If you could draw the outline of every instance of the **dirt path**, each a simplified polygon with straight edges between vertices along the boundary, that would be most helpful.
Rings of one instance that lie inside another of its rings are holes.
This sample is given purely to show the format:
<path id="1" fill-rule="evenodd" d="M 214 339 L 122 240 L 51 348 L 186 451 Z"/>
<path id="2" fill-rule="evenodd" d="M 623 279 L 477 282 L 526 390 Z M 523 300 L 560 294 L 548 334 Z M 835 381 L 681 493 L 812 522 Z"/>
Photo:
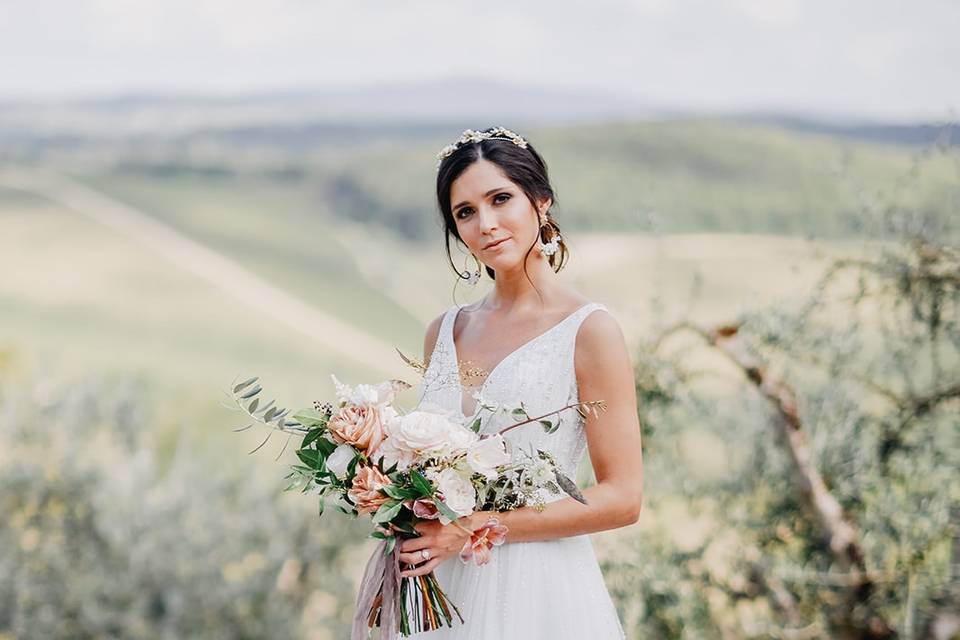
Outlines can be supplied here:
<path id="1" fill-rule="evenodd" d="M 316 341 L 332 352 L 361 365 L 388 374 L 392 372 L 378 363 L 396 362 L 398 358 L 393 346 L 303 301 L 250 271 L 237 262 L 188 237 L 142 210 L 133 207 L 67 177 L 46 173 L 18 171 L 3 171 L 0 175 L 0 185 L 37 194 L 129 237 L 158 253 L 189 273 L 206 281 L 228 296 L 248 306 L 255 311 Z"/>

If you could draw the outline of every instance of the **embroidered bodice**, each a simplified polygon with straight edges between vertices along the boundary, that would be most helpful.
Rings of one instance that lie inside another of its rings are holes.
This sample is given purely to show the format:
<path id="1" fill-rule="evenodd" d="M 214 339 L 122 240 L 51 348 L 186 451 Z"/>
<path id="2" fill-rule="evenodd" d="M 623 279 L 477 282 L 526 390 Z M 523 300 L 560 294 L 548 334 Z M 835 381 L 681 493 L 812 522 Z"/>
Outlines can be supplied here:
<path id="1" fill-rule="evenodd" d="M 510 353 L 491 370 L 477 391 L 486 405 L 508 404 L 513 407 L 522 401 L 529 416 L 534 417 L 580 401 L 574 366 L 575 342 L 580 325 L 589 314 L 598 309 L 607 310 L 603 304 L 587 303 L 550 328 L 525 343 Z M 449 412 L 468 426 L 478 415 L 484 419 L 481 433 L 493 433 L 515 422 L 511 416 L 503 412 L 492 415 L 471 398 L 463 397 L 475 391 L 464 388 L 460 380 L 458 356 L 453 336 L 453 325 L 460 307 L 454 305 L 444 314 L 434 349 L 424 376 L 420 404 L 429 403 Z M 556 431 L 549 434 L 537 423 L 522 425 L 504 435 L 515 451 L 518 446 L 527 452 L 538 449 L 551 453 L 565 474 L 574 479 L 586 446 L 586 438 L 583 429 L 584 420 L 574 408 L 547 418 L 560 423 Z M 472 416 L 463 415 L 463 404 L 477 407 Z"/>

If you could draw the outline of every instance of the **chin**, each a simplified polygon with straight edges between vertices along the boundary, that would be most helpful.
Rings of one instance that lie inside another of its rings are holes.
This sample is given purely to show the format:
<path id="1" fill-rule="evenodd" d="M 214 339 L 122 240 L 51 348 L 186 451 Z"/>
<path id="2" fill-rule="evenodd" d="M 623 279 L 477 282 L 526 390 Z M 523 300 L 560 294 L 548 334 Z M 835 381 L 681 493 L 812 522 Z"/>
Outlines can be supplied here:
<path id="1" fill-rule="evenodd" d="M 520 256 L 500 256 L 486 264 L 495 271 L 509 271 L 517 268 L 521 268 L 521 263 Z"/>

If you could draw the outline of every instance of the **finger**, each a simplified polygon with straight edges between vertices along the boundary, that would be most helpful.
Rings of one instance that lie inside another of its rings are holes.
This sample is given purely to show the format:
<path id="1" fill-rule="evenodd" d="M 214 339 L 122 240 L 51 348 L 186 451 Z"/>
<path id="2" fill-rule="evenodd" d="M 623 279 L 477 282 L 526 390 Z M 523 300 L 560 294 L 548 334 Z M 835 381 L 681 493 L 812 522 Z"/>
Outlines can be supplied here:
<path id="1" fill-rule="evenodd" d="M 437 520 L 425 520 L 415 524 L 414 527 L 421 535 L 435 533 L 438 528 L 442 526 Z"/>
<path id="2" fill-rule="evenodd" d="M 401 572 L 401 577 L 408 577 L 425 575 L 431 572 L 443 560 L 439 558 L 434 558 L 424 564 L 412 569 Z"/>
<path id="3" fill-rule="evenodd" d="M 401 543 L 401 552 L 409 552 L 418 551 L 425 548 L 429 548 L 434 541 L 432 536 L 425 536 L 417 538 L 413 538 L 405 540 Z"/>
<path id="4" fill-rule="evenodd" d="M 412 565 L 418 565 L 421 563 L 425 562 L 425 560 L 419 551 L 415 552 L 407 553 L 400 553 L 399 558 L 400 562 Z"/>

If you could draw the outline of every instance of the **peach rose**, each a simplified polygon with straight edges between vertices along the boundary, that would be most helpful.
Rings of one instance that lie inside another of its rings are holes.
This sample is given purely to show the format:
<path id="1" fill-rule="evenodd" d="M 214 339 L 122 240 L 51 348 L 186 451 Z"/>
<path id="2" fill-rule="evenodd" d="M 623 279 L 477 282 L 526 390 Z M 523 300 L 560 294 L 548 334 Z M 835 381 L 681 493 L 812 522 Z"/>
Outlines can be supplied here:
<path id="1" fill-rule="evenodd" d="M 328 421 L 328 429 L 331 435 L 338 443 L 351 445 L 362 451 L 366 451 L 368 456 L 377 449 L 386 436 L 383 417 L 379 406 L 355 406 L 349 405 L 340 409 L 338 413 Z"/>
<path id="2" fill-rule="evenodd" d="M 363 466 L 358 468 L 352 482 L 351 489 L 348 490 L 348 495 L 355 505 L 359 514 L 374 513 L 390 498 L 379 491 L 381 487 L 392 484 L 391 480 L 375 466 Z"/>

